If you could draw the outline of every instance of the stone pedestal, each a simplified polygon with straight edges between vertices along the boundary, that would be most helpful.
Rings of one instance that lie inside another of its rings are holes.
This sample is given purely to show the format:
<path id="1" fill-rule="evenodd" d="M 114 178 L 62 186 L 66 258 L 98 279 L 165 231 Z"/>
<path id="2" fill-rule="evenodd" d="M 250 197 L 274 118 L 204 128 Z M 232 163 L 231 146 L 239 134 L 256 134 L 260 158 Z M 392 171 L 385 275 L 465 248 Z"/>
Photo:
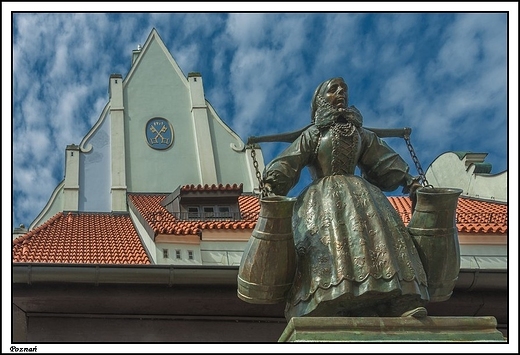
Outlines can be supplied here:
<path id="1" fill-rule="evenodd" d="M 506 342 L 501 332 L 496 329 L 497 323 L 495 317 L 427 317 L 420 319 L 409 317 L 296 317 L 291 319 L 278 341 L 285 342 L 367 342 L 375 343 L 394 342 Z"/>

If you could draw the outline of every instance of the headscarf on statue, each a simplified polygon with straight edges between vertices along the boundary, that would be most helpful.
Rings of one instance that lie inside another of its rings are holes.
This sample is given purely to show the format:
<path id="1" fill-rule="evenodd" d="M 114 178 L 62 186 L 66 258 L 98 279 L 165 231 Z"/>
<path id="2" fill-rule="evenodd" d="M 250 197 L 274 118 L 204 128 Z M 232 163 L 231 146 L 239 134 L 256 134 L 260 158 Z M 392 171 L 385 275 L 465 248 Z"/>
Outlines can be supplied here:
<path id="1" fill-rule="evenodd" d="M 330 126 L 335 123 L 343 123 L 350 124 L 358 128 L 362 126 L 363 122 L 363 118 L 359 110 L 354 106 L 348 106 L 348 86 L 346 86 L 345 98 L 346 100 L 346 108 L 341 108 L 337 109 L 327 102 L 324 97 L 328 86 L 330 82 L 339 79 L 345 81 L 339 77 L 327 80 L 320 84 L 315 91 L 311 105 L 311 122 L 319 128 L 325 128 Z"/>

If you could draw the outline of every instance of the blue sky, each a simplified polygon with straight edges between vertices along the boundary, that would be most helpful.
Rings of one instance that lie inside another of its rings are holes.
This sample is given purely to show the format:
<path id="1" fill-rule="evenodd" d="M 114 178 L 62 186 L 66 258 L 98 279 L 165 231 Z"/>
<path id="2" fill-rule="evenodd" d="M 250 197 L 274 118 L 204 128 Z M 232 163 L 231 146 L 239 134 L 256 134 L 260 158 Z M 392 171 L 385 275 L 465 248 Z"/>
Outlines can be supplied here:
<path id="1" fill-rule="evenodd" d="M 424 170 L 439 155 L 452 149 L 489 153 L 485 161 L 493 165 L 492 174 L 508 169 L 508 78 L 507 51 L 508 21 L 506 13 L 316 13 L 233 13 L 19 13 L 12 16 L 12 161 L 13 225 L 29 225 L 45 205 L 64 174 L 64 151 L 67 144 L 78 144 L 97 120 L 108 99 L 107 86 L 110 73 L 128 74 L 132 50 L 145 42 L 152 28 L 156 29 L 185 74 L 194 71 L 202 73 L 207 98 L 222 119 L 245 140 L 248 136 L 277 133 L 299 129 L 309 123 L 310 100 L 317 84 L 331 77 L 342 76 L 349 85 L 350 104 L 362 111 L 366 127 L 396 128 L 411 127 L 413 144 Z M 386 141 L 411 164 L 411 173 L 417 174 L 403 139 L 391 138 Z M 284 147 L 267 142 L 262 146 L 266 162 Z M 498 10 L 499 6 L 488 6 L 487 10 Z M 517 121 L 517 113 L 509 120 Z"/>
<path id="2" fill-rule="evenodd" d="M 85 4 L 81 3 L 4 3 L 2 7 L 3 85 L 3 191 L 4 211 L 8 210 L 7 201 L 12 201 L 12 227 L 24 223 L 27 227 L 43 208 L 63 176 L 66 144 L 78 144 L 97 120 L 108 99 L 108 79 L 111 73 L 128 74 L 132 50 L 144 43 L 152 28 L 156 29 L 184 73 L 199 72 L 203 75 L 206 96 L 221 118 L 246 141 L 248 136 L 277 133 L 299 129 L 310 123 L 310 100 L 316 85 L 331 77 L 342 76 L 349 85 L 350 103 L 362 112 L 367 127 L 395 128 L 411 127 L 413 144 L 424 169 L 439 155 L 452 149 L 489 153 L 485 161 L 493 165 L 492 174 L 508 170 L 511 190 L 517 189 L 518 3 L 470 3 L 298 3 L 247 4 L 243 3 L 128 3 L 127 11 L 158 11 L 142 13 L 113 13 L 122 9 L 122 3 Z M 402 139 L 393 138 L 386 141 L 410 163 L 412 173 L 417 173 Z M 274 144 L 263 144 L 264 157 L 267 162 L 284 147 Z M 26 10 L 33 11 L 72 11 L 68 13 L 11 13 Z M 511 11 L 509 28 L 506 14 L 488 11 Z M 6 234 L 11 232 L 10 223 L 3 223 Z M 203 8 L 211 12 L 186 14 Z M 73 13 L 96 10 L 101 13 Z M 394 11 L 419 11 L 412 13 L 398 13 Z M 157 13 L 165 11 L 185 11 L 174 13 Z M 472 347 L 465 343 L 464 352 Z"/>

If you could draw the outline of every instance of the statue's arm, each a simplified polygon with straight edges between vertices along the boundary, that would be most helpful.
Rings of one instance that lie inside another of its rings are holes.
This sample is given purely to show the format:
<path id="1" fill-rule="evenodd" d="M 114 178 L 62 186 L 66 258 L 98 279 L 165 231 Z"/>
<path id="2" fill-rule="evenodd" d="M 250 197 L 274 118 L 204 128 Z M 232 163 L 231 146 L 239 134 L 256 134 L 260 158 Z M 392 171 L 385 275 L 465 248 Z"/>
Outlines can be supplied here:
<path id="1" fill-rule="evenodd" d="M 270 162 L 265 168 L 263 176 L 263 181 L 266 188 L 276 195 L 286 195 L 298 182 L 302 169 L 312 161 L 318 143 L 319 131 L 314 125 L 301 134 L 296 140 L 279 155 Z"/>
<path id="2" fill-rule="evenodd" d="M 399 154 L 390 147 L 374 133 L 366 129 L 362 129 L 362 143 L 363 149 L 358 164 L 364 178 L 384 191 L 395 191 L 399 186 L 403 186 L 403 192 L 407 193 L 416 188 L 418 184 L 417 178 L 409 174 L 409 167 Z"/>

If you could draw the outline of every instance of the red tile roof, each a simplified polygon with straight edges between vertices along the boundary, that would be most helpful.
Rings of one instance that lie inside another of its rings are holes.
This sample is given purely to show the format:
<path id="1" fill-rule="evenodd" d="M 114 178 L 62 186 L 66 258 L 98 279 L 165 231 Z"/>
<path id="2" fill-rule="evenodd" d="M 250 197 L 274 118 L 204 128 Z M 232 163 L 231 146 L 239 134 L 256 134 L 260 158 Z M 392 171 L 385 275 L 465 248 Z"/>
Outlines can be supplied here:
<path id="1" fill-rule="evenodd" d="M 142 245 L 129 215 L 90 213 L 67 213 L 59 212 L 40 226 L 24 235 L 13 240 L 13 262 L 84 264 L 150 264 L 150 261 Z"/>
<path id="2" fill-rule="evenodd" d="M 258 214 L 260 210 L 260 206 L 258 197 L 253 195 L 243 195 L 238 198 L 239 208 L 242 213 L 242 216 L 250 221 L 255 221 L 255 225 L 258 218 Z"/>
<path id="3" fill-rule="evenodd" d="M 129 215 L 92 213 L 69 213 L 65 214 L 60 212 L 42 225 L 13 241 L 13 262 L 73 263 L 122 264 L 151 264 Z M 206 229 L 254 229 L 260 208 L 258 198 L 253 195 L 241 195 L 238 199 L 242 220 L 222 219 L 205 221 L 201 220 L 179 220 L 159 203 L 169 194 L 129 194 L 129 203 L 133 204 L 144 221 L 156 234 L 195 235 Z M 458 232 L 482 234 L 507 234 L 507 205 L 469 199 L 461 197 L 458 202 L 457 215 Z M 389 197 L 389 201 L 400 214 L 405 224 L 409 223 L 411 206 L 409 197 Z"/>
<path id="4" fill-rule="evenodd" d="M 508 209 L 506 204 L 496 203 L 462 197 L 458 200 L 456 216 L 458 232 L 471 233 L 500 234 L 507 234 L 508 226 Z M 411 216 L 411 203 L 408 197 L 401 196 L 397 197 L 393 196 L 388 199 L 401 216 L 406 225 L 409 223 Z"/>
<path id="5" fill-rule="evenodd" d="M 235 220 L 231 218 L 227 219 L 222 218 L 211 220 L 186 220 L 177 218 L 159 203 L 168 195 L 164 194 L 129 194 L 129 200 L 152 229 L 155 235 L 160 234 L 185 235 L 195 235 L 206 229 L 254 229 L 258 215 L 259 207 L 257 196 L 239 196 L 238 200 L 241 213 L 241 219 Z"/>

